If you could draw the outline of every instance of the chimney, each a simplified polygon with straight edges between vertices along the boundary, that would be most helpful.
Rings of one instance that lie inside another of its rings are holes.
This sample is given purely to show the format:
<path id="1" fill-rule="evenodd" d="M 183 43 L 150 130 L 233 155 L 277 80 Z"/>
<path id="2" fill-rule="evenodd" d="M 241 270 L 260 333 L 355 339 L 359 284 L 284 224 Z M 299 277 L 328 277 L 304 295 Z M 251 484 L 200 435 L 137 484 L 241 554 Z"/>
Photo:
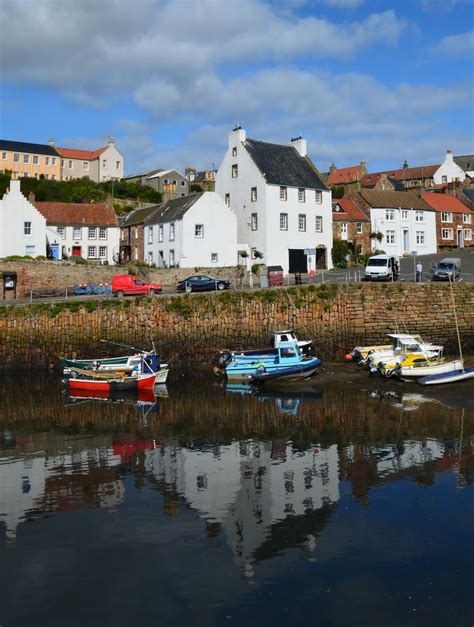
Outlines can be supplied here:
<path id="1" fill-rule="evenodd" d="M 307 154 L 307 141 L 301 137 L 303 136 L 301 135 L 294 137 L 291 138 L 290 143 L 291 146 L 295 147 L 299 154 L 304 158 Z"/>
<path id="2" fill-rule="evenodd" d="M 239 144 L 245 142 L 246 138 L 246 132 L 238 123 L 229 135 L 229 148 L 238 147 Z"/>
<path id="3" fill-rule="evenodd" d="M 109 136 L 108 143 L 110 145 L 114 145 L 114 139 L 110 137 Z"/>
<path id="4" fill-rule="evenodd" d="M 21 193 L 20 179 L 18 178 L 18 174 L 15 172 L 13 172 L 11 177 L 9 190 L 10 192 Z"/>
<path id="5" fill-rule="evenodd" d="M 48 141 L 49 145 L 49 146 L 54 147 L 55 147 L 55 142 L 54 137 L 50 137 L 49 142 Z"/>
<path id="6" fill-rule="evenodd" d="M 337 170 L 337 168 L 334 162 L 333 162 L 330 167 L 329 169 L 329 173 L 332 174 Z"/>
<path id="7" fill-rule="evenodd" d="M 406 159 L 405 159 L 402 167 L 404 168 L 402 169 L 406 169 L 410 166 L 409 165 Z"/>
<path id="8" fill-rule="evenodd" d="M 446 153 L 446 156 L 445 161 L 453 161 L 453 155 L 451 150 L 449 148 Z"/>
<path id="9" fill-rule="evenodd" d="M 28 196 L 28 201 L 32 204 L 34 205 L 35 201 L 35 195 L 33 191 L 30 191 L 29 195 Z"/>
<path id="10" fill-rule="evenodd" d="M 359 175 L 362 176 L 366 174 L 367 174 L 366 162 L 365 160 L 361 160 L 359 168 Z"/>

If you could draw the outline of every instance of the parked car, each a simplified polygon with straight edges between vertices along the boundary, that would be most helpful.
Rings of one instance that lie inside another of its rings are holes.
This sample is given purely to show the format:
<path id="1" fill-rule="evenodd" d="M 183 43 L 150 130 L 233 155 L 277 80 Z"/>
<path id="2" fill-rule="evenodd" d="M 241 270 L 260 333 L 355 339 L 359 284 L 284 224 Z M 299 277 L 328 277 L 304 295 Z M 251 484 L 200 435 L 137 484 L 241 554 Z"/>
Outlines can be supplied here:
<path id="1" fill-rule="evenodd" d="M 433 281 L 439 280 L 443 280 L 448 281 L 451 277 L 451 280 L 455 280 L 459 277 L 461 270 L 461 258 L 445 258 L 441 260 L 436 264 L 433 264 L 431 269 Z"/>
<path id="2" fill-rule="evenodd" d="M 396 256 L 384 254 L 380 254 L 369 257 L 365 268 L 363 280 L 368 281 L 389 281 L 398 279 L 399 271 L 399 260 Z"/>
<path id="3" fill-rule="evenodd" d="M 112 278 L 112 291 L 113 295 L 120 297 L 127 295 L 141 295 L 158 293 L 162 291 L 161 285 L 156 283 L 147 283 L 144 279 L 129 275 L 117 275 Z"/>
<path id="4" fill-rule="evenodd" d="M 183 291 L 190 293 L 196 291 L 211 291 L 228 289 L 230 286 L 230 280 L 218 279 L 205 275 L 192 275 L 178 282 L 177 289 L 178 292 Z"/>

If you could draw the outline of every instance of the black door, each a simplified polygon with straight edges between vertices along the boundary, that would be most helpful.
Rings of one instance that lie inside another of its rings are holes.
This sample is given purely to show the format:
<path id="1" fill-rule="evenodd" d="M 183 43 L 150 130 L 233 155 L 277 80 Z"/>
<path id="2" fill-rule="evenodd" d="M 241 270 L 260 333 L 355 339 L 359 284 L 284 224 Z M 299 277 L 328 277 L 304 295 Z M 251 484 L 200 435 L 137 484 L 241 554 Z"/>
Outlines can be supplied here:
<path id="1" fill-rule="evenodd" d="M 304 249 L 289 249 L 289 273 L 307 273 L 307 258 L 304 252 Z"/>

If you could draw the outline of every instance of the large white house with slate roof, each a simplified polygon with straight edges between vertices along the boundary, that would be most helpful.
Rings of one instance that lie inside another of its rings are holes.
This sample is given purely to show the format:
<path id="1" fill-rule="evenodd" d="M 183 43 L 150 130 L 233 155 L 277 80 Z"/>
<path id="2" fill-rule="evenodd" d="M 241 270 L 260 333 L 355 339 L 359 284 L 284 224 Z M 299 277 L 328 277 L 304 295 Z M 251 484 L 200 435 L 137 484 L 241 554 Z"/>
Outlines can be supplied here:
<path id="1" fill-rule="evenodd" d="M 158 206 L 147 218 L 144 223 L 144 252 L 145 262 L 161 267 L 179 266 L 183 268 L 206 267 L 223 267 L 235 265 L 237 256 L 237 220 L 235 215 L 216 192 L 202 192 L 169 200 Z"/>
<path id="2" fill-rule="evenodd" d="M 237 231 L 238 249 L 252 264 L 263 255 L 262 260 L 267 266 L 281 265 L 285 273 L 310 271 L 331 268 L 332 230 L 332 214 L 331 191 L 326 187 L 306 153 L 306 141 L 300 137 L 292 139 L 288 146 L 247 139 L 245 130 L 237 126 L 229 135 L 229 145 L 216 177 L 216 190 L 237 217 Z M 233 262 L 244 263 L 240 257 Z"/>

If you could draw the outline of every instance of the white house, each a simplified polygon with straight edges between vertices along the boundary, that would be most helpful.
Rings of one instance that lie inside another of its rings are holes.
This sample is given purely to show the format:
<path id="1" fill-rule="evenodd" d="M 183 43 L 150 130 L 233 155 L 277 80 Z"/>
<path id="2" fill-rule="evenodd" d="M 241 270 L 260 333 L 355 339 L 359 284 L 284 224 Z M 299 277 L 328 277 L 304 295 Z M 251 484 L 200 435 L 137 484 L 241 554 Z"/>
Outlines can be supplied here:
<path id="1" fill-rule="evenodd" d="M 332 216 L 331 193 L 322 181 L 306 153 L 306 141 L 300 137 L 292 139 L 288 146 L 247 139 L 245 130 L 238 126 L 229 135 L 228 149 L 216 175 L 216 190 L 237 217 L 237 229 L 238 249 L 251 256 L 247 257 L 249 265 L 262 254 L 262 261 L 268 265 L 281 265 L 286 273 L 314 270 L 332 267 L 331 251 L 332 247 Z M 239 257 L 233 263 L 243 263 Z"/>
<path id="2" fill-rule="evenodd" d="M 43 234 L 45 243 L 47 238 L 51 254 L 54 259 L 61 259 L 65 256 L 79 256 L 84 258 L 113 264 L 118 258 L 120 238 L 120 231 L 116 215 L 113 208 L 104 203 L 97 204 L 52 202 L 35 202 L 35 206 L 46 220 L 48 231 Z"/>
<path id="3" fill-rule="evenodd" d="M 372 233 L 381 233 L 382 239 L 372 238 L 372 249 L 382 249 L 388 254 L 399 256 L 416 251 L 418 255 L 437 253 L 436 212 L 422 199 L 417 191 L 397 191 L 361 190 L 354 198 L 355 202 L 370 215 Z"/>
<path id="4" fill-rule="evenodd" d="M 144 253 L 146 262 L 161 267 L 177 266 L 182 267 L 222 267 L 235 265 L 237 256 L 237 220 L 235 215 L 225 204 L 220 196 L 214 192 L 203 192 L 169 200 L 162 204 L 144 222 Z"/>
<path id="5" fill-rule="evenodd" d="M 454 182 L 455 181 L 463 182 L 466 177 L 466 173 L 464 169 L 454 161 L 453 155 L 451 150 L 447 150 L 446 156 L 444 161 L 435 172 L 433 176 L 433 180 L 436 185 Z"/>
<path id="6" fill-rule="evenodd" d="M 20 179 L 12 179 L 8 190 L 0 201 L 0 259 L 12 255 L 29 256 L 46 256 L 46 219 L 37 209 L 20 191 Z"/>

